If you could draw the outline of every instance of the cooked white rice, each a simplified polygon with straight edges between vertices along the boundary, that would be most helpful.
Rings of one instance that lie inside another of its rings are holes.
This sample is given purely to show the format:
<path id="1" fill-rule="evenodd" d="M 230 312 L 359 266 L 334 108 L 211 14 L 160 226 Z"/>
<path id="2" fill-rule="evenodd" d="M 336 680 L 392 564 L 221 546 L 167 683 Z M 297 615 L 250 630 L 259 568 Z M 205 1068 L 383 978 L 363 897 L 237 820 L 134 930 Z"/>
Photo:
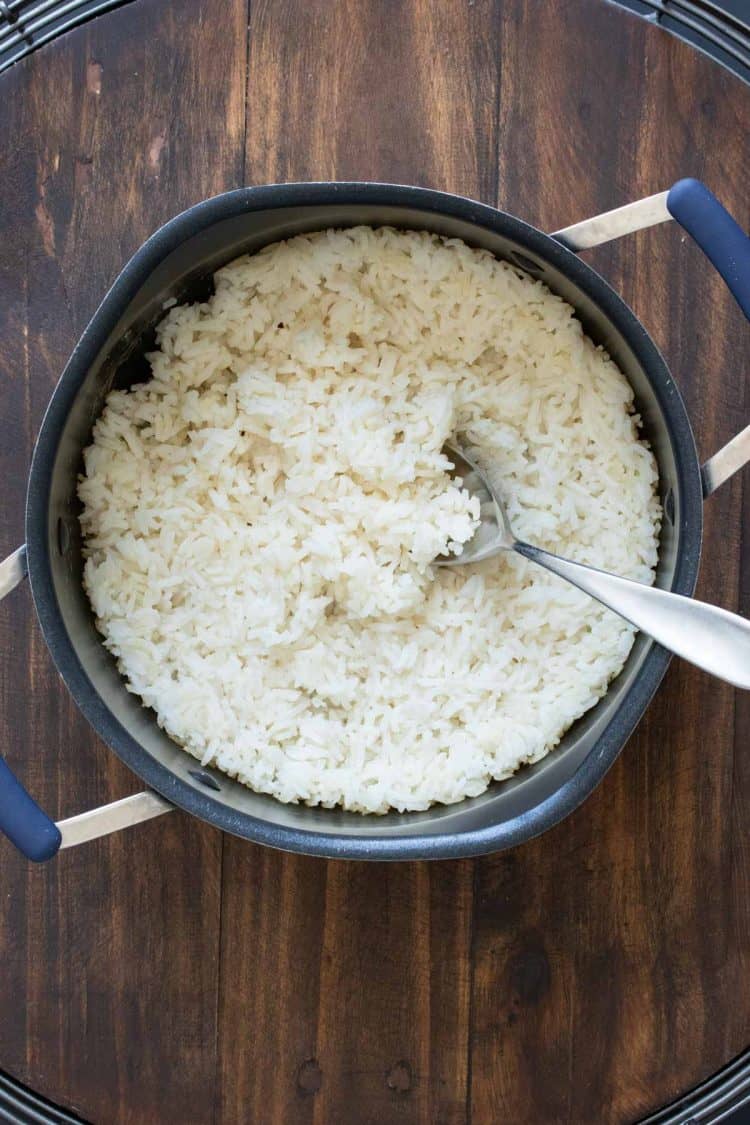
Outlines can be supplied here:
<path id="1" fill-rule="evenodd" d="M 522 538 L 585 562 L 651 583 L 660 515 L 655 459 L 640 438 L 629 385 L 612 361 L 586 338 L 570 306 L 532 278 L 482 252 L 432 235 L 361 227 L 298 237 L 233 262 L 216 275 L 216 295 L 203 304 L 173 307 L 161 322 L 150 382 L 110 394 L 94 432 L 79 490 L 86 547 L 85 584 L 100 630 L 127 681 L 173 738 L 195 757 L 278 799 L 378 813 L 460 801 L 551 751 L 572 722 L 594 704 L 623 665 L 633 641 L 633 628 L 583 594 L 520 557 L 503 556 L 475 566 L 441 570 L 430 563 L 445 548 L 458 551 L 476 525 L 475 503 L 450 477 L 441 446 L 454 434 L 500 477 L 514 530 Z"/>

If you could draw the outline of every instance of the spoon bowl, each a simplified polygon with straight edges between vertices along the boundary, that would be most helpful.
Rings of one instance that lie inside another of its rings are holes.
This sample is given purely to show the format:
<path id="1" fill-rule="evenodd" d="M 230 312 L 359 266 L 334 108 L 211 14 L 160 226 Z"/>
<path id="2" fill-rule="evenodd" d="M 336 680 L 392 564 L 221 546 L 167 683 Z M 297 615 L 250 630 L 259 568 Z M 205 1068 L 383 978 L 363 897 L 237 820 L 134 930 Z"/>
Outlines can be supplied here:
<path id="1" fill-rule="evenodd" d="M 466 452 L 451 441 L 442 447 L 454 466 L 454 475 L 468 492 L 480 500 L 480 524 L 459 555 L 441 555 L 435 561 L 436 566 L 459 566 L 483 562 L 505 551 L 512 551 L 543 567 L 587 593 L 631 623 L 669 650 L 718 677 L 737 686 L 750 689 L 750 621 L 721 608 L 569 560 L 517 539 L 514 535 L 503 503 L 493 481 Z"/>
<path id="2" fill-rule="evenodd" d="M 480 501 L 480 523 L 471 539 L 466 542 L 460 555 L 440 555 L 435 565 L 446 566 L 466 565 L 483 561 L 505 551 L 513 548 L 515 541 L 503 502 L 479 466 L 467 453 L 451 442 L 445 442 L 443 452 L 452 460 L 454 468 L 453 476 L 461 480 L 463 488 Z"/>

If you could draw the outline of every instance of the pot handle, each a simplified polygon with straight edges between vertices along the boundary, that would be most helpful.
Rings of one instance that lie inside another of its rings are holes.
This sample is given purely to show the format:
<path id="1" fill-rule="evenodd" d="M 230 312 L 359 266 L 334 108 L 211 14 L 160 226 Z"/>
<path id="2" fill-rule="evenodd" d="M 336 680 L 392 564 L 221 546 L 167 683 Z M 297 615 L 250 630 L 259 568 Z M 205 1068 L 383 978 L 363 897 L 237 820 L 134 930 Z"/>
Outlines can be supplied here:
<path id="1" fill-rule="evenodd" d="M 750 320 L 750 239 L 735 220 L 704 184 L 694 179 L 682 179 L 667 192 L 666 206 L 670 214 L 697 243 L 721 275 L 746 317 Z"/>
<path id="2" fill-rule="evenodd" d="M 0 829 L 28 859 L 39 862 L 51 859 L 60 849 L 70 847 L 128 827 L 175 809 L 172 804 L 152 791 L 145 791 L 101 807 L 56 823 L 40 808 L 0 757 Z M 26 548 L 22 546 L 0 564 L 0 601 L 17 586 L 27 575 Z"/>
<path id="3" fill-rule="evenodd" d="M 66 849 L 132 826 L 174 810 L 175 806 L 152 790 L 146 790 L 60 821 L 56 825 L 61 834 L 61 849 Z"/>
<path id="4" fill-rule="evenodd" d="M 62 837 L 59 828 L 35 802 L 11 771 L 5 762 L 0 757 L 0 829 L 27 858 L 39 862 L 52 858 L 60 848 Z M 0 599 L 17 586 L 27 574 L 25 546 L 22 546 L 0 564 Z"/>
<path id="5" fill-rule="evenodd" d="M 11 771 L 4 760 L 0 758 L 0 829 L 27 858 L 36 862 L 41 862 L 52 858 L 60 848 L 62 837 L 59 828 L 35 802 Z"/>
<path id="6" fill-rule="evenodd" d="M 619 237 L 674 218 L 695 241 L 719 272 L 746 317 L 750 320 L 750 238 L 713 194 L 699 181 L 689 178 L 679 181 L 668 191 L 640 200 L 558 231 L 551 236 L 573 251 L 588 249 Z M 704 497 L 708 496 L 750 460 L 750 425 L 703 464 L 701 472 Z"/>

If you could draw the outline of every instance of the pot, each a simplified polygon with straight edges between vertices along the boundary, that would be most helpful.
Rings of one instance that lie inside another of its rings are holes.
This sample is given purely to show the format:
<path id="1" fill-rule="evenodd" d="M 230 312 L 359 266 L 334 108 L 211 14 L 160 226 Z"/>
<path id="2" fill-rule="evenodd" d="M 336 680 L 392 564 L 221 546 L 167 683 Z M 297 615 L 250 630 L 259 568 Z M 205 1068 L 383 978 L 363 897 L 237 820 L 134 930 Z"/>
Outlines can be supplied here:
<path id="1" fill-rule="evenodd" d="M 604 281 L 575 252 L 673 217 L 700 243 L 750 317 L 750 241 L 713 196 L 698 182 L 687 180 L 665 192 L 549 235 L 510 215 L 471 200 L 416 187 L 361 183 L 288 184 L 236 190 L 196 205 L 160 228 L 126 265 L 83 334 L 53 394 L 37 440 L 28 483 L 25 544 L 0 566 L 0 598 L 28 572 L 35 608 L 46 643 L 71 694 L 98 734 L 148 787 L 140 794 L 54 825 L 0 760 L 0 827 L 29 859 L 45 860 L 64 848 L 178 807 L 236 835 L 278 848 L 323 856 L 382 860 L 459 857 L 496 851 L 523 842 L 564 818 L 592 791 L 620 753 L 662 678 L 670 656 L 640 633 L 625 666 L 600 702 L 575 724 L 552 754 L 475 798 L 423 812 L 374 816 L 282 804 L 200 764 L 171 740 L 125 684 L 97 632 L 82 582 L 82 557 L 76 486 L 85 447 L 108 390 L 141 381 L 149 374 L 143 354 L 152 347 L 165 300 L 206 299 L 214 272 L 232 258 L 303 231 L 362 224 L 430 230 L 486 249 L 543 281 L 574 307 L 589 337 L 606 348 L 632 385 L 646 436 L 658 458 L 663 519 L 656 583 L 686 596 L 693 593 L 700 562 L 703 498 L 750 458 L 750 426 L 701 468 L 685 406 L 661 355 L 636 316 Z"/>

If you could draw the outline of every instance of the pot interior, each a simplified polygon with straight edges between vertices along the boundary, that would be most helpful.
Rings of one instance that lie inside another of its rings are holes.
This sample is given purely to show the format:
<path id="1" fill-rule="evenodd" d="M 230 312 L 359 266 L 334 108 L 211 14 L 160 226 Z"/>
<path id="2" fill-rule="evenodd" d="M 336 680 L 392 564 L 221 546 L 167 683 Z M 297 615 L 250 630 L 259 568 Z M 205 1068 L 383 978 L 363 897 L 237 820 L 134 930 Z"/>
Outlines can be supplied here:
<path id="1" fill-rule="evenodd" d="M 101 643 L 81 582 L 82 564 L 76 481 L 95 419 L 110 388 L 127 386 L 149 377 L 144 353 L 154 346 L 154 328 L 169 297 L 181 302 L 206 298 L 214 270 L 233 258 L 295 233 L 362 223 L 428 230 L 484 248 L 539 278 L 575 307 L 587 333 L 611 354 L 633 386 L 645 434 L 658 458 L 664 516 L 657 583 L 690 594 L 697 574 L 701 529 L 701 510 L 697 459 L 682 401 L 658 353 L 635 318 L 597 275 L 558 243 L 508 216 L 470 202 L 415 189 L 380 188 L 347 193 L 328 185 L 314 185 L 321 199 L 299 203 L 290 187 L 237 192 L 193 209 L 161 230 L 130 263 L 89 326 L 57 389 L 42 430 L 32 470 L 27 525 L 32 583 L 40 621 L 58 666 L 82 709 L 102 736 L 145 781 L 182 806 L 238 834 L 296 850 L 345 855 L 455 855 L 491 850 L 527 838 L 572 810 L 604 774 L 643 711 L 667 664 L 663 653 L 640 633 L 625 667 L 602 700 L 570 729 L 556 751 L 475 799 L 425 812 L 372 816 L 288 805 L 255 793 L 217 771 L 203 768 L 159 729 L 152 713 L 127 691 L 112 659 Z"/>

